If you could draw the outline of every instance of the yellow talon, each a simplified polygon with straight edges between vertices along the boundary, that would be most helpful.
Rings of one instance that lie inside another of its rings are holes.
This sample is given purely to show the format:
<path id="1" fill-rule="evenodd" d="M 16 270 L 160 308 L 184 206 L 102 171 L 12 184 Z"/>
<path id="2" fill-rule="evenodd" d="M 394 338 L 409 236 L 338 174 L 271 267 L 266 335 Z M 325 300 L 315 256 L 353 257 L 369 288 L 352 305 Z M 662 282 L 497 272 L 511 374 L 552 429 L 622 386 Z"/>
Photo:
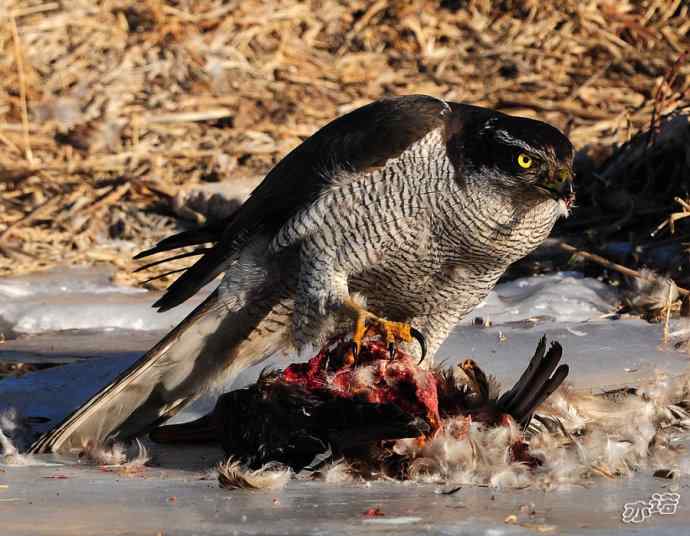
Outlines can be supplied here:
<path id="1" fill-rule="evenodd" d="M 388 347 L 392 357 L 395 352 L 395 346 L 399 341 L 410 342 L 413 338 L 413 332 L 410 325 L 405 323 L 386 320 L 375 315 L 350 299 L 344 302 L 343 307 L 344 312 L 345 312 L 354 318 L 354 330 L 352 338 L 353 350 L 346 355 L 346 364 L 352 364 L 361 349 L 363 340 L 369 332 L 376 332 L 380 334 L 385 341 Z"/>
<path id="2" fill-rule="evenodd" d="M 412 340 L 411 330 L 411 326 L 408 324 L 378 319 L 382 333 L 385 334 L 387 344 L 394 343 L 398 340 L 409 342 Z"/>
<path id="3" fill-rule="evenodd" d="M 358 354 L 361 348 L 361 345 L 367 331 L 367 323 L 366 323 L 368 312 L 363 309 L 362 310 L 355 319 L 355 324 L 353 336 L 352 338 L 355 352 Z"/>

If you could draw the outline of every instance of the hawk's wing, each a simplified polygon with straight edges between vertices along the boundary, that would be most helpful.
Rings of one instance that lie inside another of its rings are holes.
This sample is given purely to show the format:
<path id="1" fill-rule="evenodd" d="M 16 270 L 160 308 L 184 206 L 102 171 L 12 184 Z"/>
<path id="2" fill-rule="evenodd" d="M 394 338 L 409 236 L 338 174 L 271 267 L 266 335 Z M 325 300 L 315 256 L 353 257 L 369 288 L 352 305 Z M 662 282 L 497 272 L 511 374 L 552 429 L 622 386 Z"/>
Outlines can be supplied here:
<path id="1" fill-rule="evenodd" d="M 238 211 L 226 221 L 169 237 L 138 257 L 144 257 L 155 253 L 207 242 L 214 242 L 214 246 L 203 251 L 203 256 L 177 279 L 155 305 L 161 312 L 181 304 L 225 269 L 235 256 L 257 232 L 273 234 L 298 210 L 314 200 L 330 182 L 329 171 L 343 169 L 355 172 L 383 165 L 389 159 L 398 156 L 410 145 L 423 137 L 433 129 L 445 124 L 451 109 L 447 103 L 434 97 L 415 95 L 382 99 L 351 112 L 331 122 L 306 140 L 278 163 L 268 174 Z"/>
<path id="2" fill-rule="evenodd" d="M 231 375 L 284 347 L 287 343 L 286 328 L 291 309 L 279 306 L 284 297 L 280 286 L 275 284 L 242 306 L 229 307 L 218 291 L 213 293 L 200 306 L 133 365 L 92 397 L 32 446 L 32 452 L 68 450 L 90 440 L 101 441 L 111 439 L 127 440 L 142 434 L 169 418 L 197 396 L 221 373 Z M 431 130 L 444 124 L 449 108 L 444 102 L 430 97 L 413 96 L 378 101 L 339 118 L 322 129 L 283 159 L 267 176 L 237 213 L 227 221 L 170 237 L 142 256 L 181 247 L 209 242 L 214 243 L 193 266 L 180 277 L 157 304 L 163 311 L 179 304 L 228 267 L 246 246 L 259 247 L 297 211 L 316 198 L 325 186 L 331 184 L 329 170 L 348 169 L 356 171 L 383 164 L 400 153 Z"/>

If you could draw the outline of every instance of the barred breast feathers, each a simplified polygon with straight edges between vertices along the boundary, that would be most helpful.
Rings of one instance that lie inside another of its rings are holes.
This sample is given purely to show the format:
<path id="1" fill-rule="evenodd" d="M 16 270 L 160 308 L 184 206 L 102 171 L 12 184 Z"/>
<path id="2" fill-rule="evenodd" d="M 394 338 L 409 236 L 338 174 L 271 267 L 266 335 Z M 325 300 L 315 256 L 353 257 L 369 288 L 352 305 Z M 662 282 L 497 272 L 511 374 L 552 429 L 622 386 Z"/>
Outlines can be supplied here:
<path id="1" fill-rule="evenodd" d="M 411 145 L 397 157 L 389 159 L 382 167 L 357 173 L 349 171 L 345 165 L 334 164 L 332 168 L 321 171 L 329 183 L 316 200 L 298 212 L 281 227 L 269 246 L 274 253 L 289 247 L 313 234 L 321 232 L 328 219 L 331 227 L 341 218 L 350 219 L 365 218 L 372 223 L 385 223 L 388 219 L 413 217 L 422 211 L 429 210 L 428 197 L 446 188 L 454 188 L 452 166 L 446 154 L 443 127 L 438 127 Z"/>

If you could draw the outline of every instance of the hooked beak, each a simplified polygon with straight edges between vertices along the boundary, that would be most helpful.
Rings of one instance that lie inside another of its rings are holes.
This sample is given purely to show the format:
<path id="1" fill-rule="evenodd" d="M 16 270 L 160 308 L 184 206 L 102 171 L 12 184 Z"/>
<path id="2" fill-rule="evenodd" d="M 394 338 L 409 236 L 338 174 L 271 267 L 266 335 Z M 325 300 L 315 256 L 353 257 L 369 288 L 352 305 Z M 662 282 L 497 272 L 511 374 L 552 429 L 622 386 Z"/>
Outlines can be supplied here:
<path id="1" fill-rule="evenodd" d="M 555 199 L 560 201 L 564 201 L 568 208 L 572 205 L 575 199 L 574 182 L 574 177 L 572 171 L 569 167 L 563 167 L 556 172 L 553 176 L 549 176 L 545 181 L 538 183 L 538 187 L 548 193 Z"/>

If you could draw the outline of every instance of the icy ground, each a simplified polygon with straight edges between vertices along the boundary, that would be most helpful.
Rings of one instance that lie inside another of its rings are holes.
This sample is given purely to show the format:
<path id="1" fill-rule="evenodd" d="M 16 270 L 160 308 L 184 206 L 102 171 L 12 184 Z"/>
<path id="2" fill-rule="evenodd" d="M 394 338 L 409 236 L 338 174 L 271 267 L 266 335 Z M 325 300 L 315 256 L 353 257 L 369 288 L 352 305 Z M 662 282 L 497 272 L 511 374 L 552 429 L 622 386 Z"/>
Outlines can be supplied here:
<path id="1" fill-rule="evenodd" d="M 33 462 L 48 462 L 62 465 L 0 466 L 0 515 L 4 528 L 0 534 L 155 534 L 159 530 L 166 534 L 343 534 L 391 532 L 402 534 L 516 534 L 547 530 L 551 532 L 607 534 L 632 528 L 620 522 L 625 502 L 649 499 L 650 495 L 676 485 L 681 495 L 679 511 L 675 516 L 654 516 L 636 527 L 670 535 L 690 520 L 690 494 L 683 496 L 687 483 L 639 476 L 631 480 L 598 483 L 590 489 L 576 488 L 547 494 L 525 491 L 467 488 L 449 496 L 435 494 L 436 487 L 385 483 L 329 488 L 327 484 L 292 482 L 280 492 L 230 492 L 218 489 L 215 479 L 204 480 L 205 471 L 221 457 L 214 449 L 161 449 L 153 446 L 153 459 L 142 475 L 129 478 L 72 460 L 43 457 Z M 65 270 L 27 277 L 0 279 L 0 333 L 6 341 L 0 344 L 0 363 L 58 363 L 63 365 L 16 378 L 0 379 L 0 416 L 12 407 L 20 417 L 24 442 L 53 425 L 132 362 L 204 297 L 162 315 L 150 308 L 156 293 L 112 285 L 107 272 L 92 270 Z M 571 365 L 570 381 L 580 388 L 596 391 L 607 386 L 630 385 L 659 371 L 675 374 L 686 370 L 689 354 L 662 342 L 662 326 L 629 319 L 611 319 L 619 298 L 608 286 L 572 272 L 518 280 L 500 285 L 482 305 L 457 328 L 436 357 L 451 363 L 470 356 L 506 386 L 522 371 L 542 334 L 564 345 L 564 361 Z M 504 523 L 504 518 L 531 501 L 536 507 L 538 523 L 531 529 Z M 206 396 L 176 418 L 178 422 L 202 414 L 214 404 L 215 396 Z M 234 387 L 251 382 L 265 365 L 286 366 L 285 358 L 273 360 L 242 373 Z M 365 518 L 362 512 L 378 505 L 386 516 Z M 670 330 L 682 337 L 685 326 L 673 324 Z M 481 317 L 489 327 L 473 326 L 474 317 Z"/>

